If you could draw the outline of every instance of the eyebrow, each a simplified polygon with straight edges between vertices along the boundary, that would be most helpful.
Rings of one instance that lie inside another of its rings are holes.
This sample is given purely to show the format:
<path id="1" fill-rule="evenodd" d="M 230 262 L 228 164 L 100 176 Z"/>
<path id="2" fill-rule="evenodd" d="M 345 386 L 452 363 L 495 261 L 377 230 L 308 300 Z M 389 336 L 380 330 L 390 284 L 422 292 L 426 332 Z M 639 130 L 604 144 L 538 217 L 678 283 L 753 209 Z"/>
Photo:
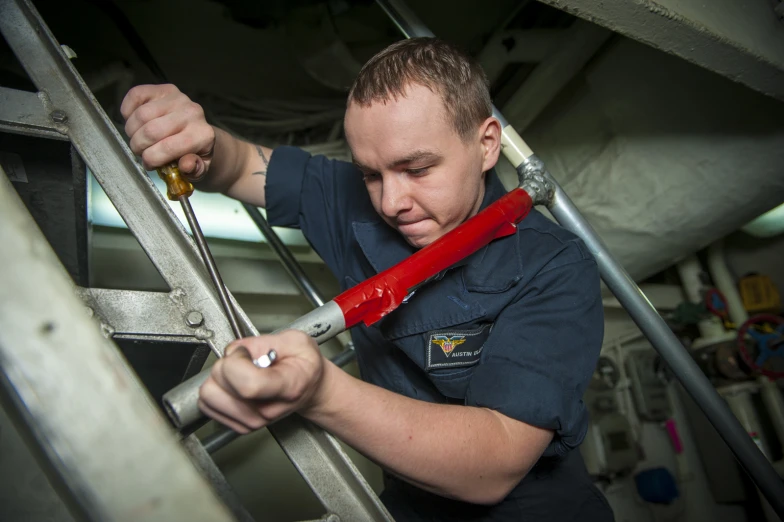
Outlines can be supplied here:
<path id="1" fill-rule="evenodd" d="M 439 160 L 443 157 L 436 152 L 425 150 L 415 150 L 406 156 L 392 161 L 387 167 L 391 169 L 419 161 L 435 161 Z M 364 165 L 355 159 L 352 152 L 352 160 L 355 166 L 361 170 L 366 171 L 373 171 L 375 170 Z"/>
<path id="2" fill-rule="evenodd" d="M 416 150 L 404 157 L 393 161 L 389 166 L 389 168 L 394 168 L 419 161 L 432 161 L 440 159 L 440 155 L 432 151 L 424 150 Z"/>

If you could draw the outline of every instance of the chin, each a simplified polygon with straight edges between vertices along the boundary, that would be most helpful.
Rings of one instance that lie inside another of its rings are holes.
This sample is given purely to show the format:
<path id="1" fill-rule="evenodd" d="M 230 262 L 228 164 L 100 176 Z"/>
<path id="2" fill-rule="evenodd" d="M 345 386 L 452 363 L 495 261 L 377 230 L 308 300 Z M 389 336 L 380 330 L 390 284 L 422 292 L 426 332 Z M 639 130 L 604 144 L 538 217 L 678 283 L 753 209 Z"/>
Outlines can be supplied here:
<path id="1" fill-rule="evenodd" d="M 432 243 L 433 240 L 426 236 L 419 236 L 411 237 L 403 235 L 404 239 L 412 246 L 416 248 L 422 248 Z"/>

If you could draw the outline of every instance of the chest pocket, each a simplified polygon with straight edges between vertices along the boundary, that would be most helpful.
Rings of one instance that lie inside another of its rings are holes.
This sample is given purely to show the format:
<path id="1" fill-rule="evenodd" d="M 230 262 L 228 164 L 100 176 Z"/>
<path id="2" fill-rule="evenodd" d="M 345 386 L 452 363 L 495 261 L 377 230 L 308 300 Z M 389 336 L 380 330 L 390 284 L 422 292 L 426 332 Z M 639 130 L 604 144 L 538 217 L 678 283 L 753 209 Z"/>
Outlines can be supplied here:
<path id="1" fill-rule="evenodd" d="M 481 361 L 484 345 L 492 329 L 492 322 L 488 320 L 485 308 L 466 291 L 460 270 L 448 274 L 441 280 L 420 288 L 408 301 L 380 322 L 379 327 L 384 338 L 393 343 L 414 363 L 438 393 L 447 398 L 463 400 L 475 368 Z"/>

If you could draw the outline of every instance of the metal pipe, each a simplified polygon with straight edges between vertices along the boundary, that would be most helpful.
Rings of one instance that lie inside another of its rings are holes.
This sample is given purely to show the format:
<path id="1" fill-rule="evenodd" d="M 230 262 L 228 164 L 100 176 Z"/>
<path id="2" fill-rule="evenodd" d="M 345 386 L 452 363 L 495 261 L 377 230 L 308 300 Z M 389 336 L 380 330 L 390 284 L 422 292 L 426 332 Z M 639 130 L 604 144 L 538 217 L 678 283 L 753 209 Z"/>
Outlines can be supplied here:
<path id="1" fill-rule="evenodd" d="M 323 305 L 325 301 L 292 254 L 258 209 L 254 206 L 244 203 L 243 206 L 260 231 L 277 255 L 286 270 L 305 296 L 315 308 Z"/>
<path id="2" fill-rule="evenodd" d="M 223 425 L 219 430 L 207 436 L 200 441 L 207 453 L 212 454 L 226 446 L 231 442 L 240 437 L 240 434 Z"/>
<path id="3" fill-rule="evenodd" d="M 784 517 L 784 486 L 775 470 L 749 436 L 687 351 L 626 271 L 613 257 L 587 221 L 582 217 L 570 199 L 550 175 L 550 180 L 555 188 L 555 195 L 548 209 L 562 226 L 579 236 L 596 258 L 602 278 L 684 387 L 703 411 L 778 514 Z"/>
<path id="4" fill-rule="evenodd" d="M 724 251 L 723 240 L 719 240 L 709 246 L 707 250 L 707 263 L 711 277 L 717 289 L 721 291 L 726 301 L 727 310 L 729 318 L 738 328 L 749 318 L 748 313 L 745 308 L 733 277 L 731 275 L 726 262 Z"/>
<path id="5" fill-rule="evenodd" d="M 704 271 L 700 262 L 695 253 L 679 261 L 676 266 L 688 302 L 697 305 L 703 303 L 703 291 L 704 291 L 702 279 Z M 704 319 L 700 319 L 697 325 L 700 333 L 700 341 L 703 346 L 707 343 L 719 342 L 727 339 L 727 333 L 724 327 L 723 321 L 714 314 Z"/>
<path id="6" fill-rule="evenodd" d="M 770 446 L 764 435 L 761 422 L 754 403 L 752 395 L 760 391 L 754 382 L 742 382 L 719 388 L 719 392 L 727 402 L 730 408 L 762 452 L 767 456 L 771 455 Z M 774 513 L 772 507 L 758 489 L 764 518 L 769 522 L 780 522 L 780 518 Z"/>
<path id="7" fill-rule="evenodd" d="M 353 345 L 353 343 L 348 343 L 345 349 L 331 359 L 331 362 L 337 366 L 342 367 L 355 359 L 356 355 Z"/>
<path id="8" fill-rule="evenodd" d="M 405 3 L 394 0 L 377 0 L 377 4 L 381 7 L 393 22 L 407 38 L 422 37 L 433 37 L 435 36 L 408 7 Z"/>
<path id="9" fill-rule="evenodd" d="M 187 196 L 182 196 L 179 200 L 183 209 L 197 245 L 217 292 L 222 306 L 236 339 L 241 339 L 243 335 L 238 323 L 237 318 L 226 288 L 217 267 L 195 215 L 189 200 Z"/>

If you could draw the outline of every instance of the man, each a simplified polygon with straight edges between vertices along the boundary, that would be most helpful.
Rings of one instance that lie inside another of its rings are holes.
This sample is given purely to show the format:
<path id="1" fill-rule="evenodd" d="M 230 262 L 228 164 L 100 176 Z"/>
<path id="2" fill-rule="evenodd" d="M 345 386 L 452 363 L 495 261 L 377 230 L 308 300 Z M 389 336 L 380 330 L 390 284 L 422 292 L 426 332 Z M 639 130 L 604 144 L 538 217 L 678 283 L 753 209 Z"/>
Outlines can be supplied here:
<path id="1" fill-rule="evenodd" d="M 353 378 L 322 358 L 313 340 L 298 332 L 261 336 L 232 344 L 200 391 L 200 406 L 206 414 L 243 434 L 294 411 L 319 424 L 380 465 L 386 472 L 382 499 L 397 520 L 612 520 L 612 511 L 592 484 L 577 449 L 587 429 L 587 415 L 581 397 L 593 371 L 602 341 L 603 320 L 596 263 L 581 241 L 534 211 L 518 226 L 518 233 L 495 241 L 439 275 L 438 279 L 417 290 L 407 303 L 372 327 L 358 326 L 352 331 L 363 381 Z M 314 157 L 292 147 L 269 149 L 238 140 L 206 123 L 201 108 L 172 86 L 140 86 L 129 92 L 121 108 L 132 148 L 150 169 L 178 159 L 180 168 L 203 190 L 216 191 L 266 209 L 274 225 L 299 227 L 345 289 L 393 265 L 444 235 L 503 195 L 504 189 L 493 170 L 500 153 L 500 125 L 492 116 L 487 81 L 480 67 L 449 45 L 434 39 L 411 39 L 390 46 L 365 64 L 349 94 L 344 127 L 355 165 Z M 250 361 L 273 348 L 280 354 L 275 366 L 258 369 Z"/>

